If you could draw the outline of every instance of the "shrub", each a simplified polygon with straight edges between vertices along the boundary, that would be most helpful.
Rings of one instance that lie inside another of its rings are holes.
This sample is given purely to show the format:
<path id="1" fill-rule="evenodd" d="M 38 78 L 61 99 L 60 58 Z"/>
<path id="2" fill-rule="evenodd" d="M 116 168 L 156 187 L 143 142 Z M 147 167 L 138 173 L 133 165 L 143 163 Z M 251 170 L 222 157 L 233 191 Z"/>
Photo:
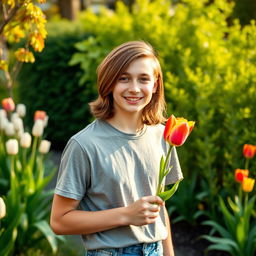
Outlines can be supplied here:
<path id="1" fill-rule="evenodd" d="M 81 32 L 78 25 L 72 25 L 68 22 L 56 22 L 49 24 L 48 29 L 49 34 L 47 38 L 44 52 L 36 55 L 37 60 L 36 64 L 24 66 L 19 77 L 19 93 L 22 100 L 27 106 L 29 113 L 33 113 L 35 110 L 43 108 L 50 115 L 47 137 L 51 139 L 55 148 L 62 149 L 69 137 L 85 126 L 89 121 L 91 117 L 89 111 L 87 103 L 93 93 L 90 86 L 80 86 L 78 82 L 83 73 L 75 66 L 71 67 L 67 64 L 75 51 L 74 44 L 78 41 L 87 37 L 87 34 Z M 28 116 L 29 125 L 32 126 L 31 121 L 31 116 Z"/>

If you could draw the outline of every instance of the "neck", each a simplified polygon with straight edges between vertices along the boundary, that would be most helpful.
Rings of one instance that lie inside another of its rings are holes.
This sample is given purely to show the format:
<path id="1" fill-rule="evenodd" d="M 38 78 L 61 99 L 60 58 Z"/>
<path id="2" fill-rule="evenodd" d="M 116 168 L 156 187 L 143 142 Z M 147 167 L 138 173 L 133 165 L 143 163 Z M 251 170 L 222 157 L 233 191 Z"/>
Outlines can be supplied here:
<path id="1" fill-rule="evenodd" d="M 108 122 L 117 129 L 123 132 L 127 133 L 131 133 L 133 134 L 137 133 L 141 130 L 142 130 L 144 125 L 143 124 L 141 119 L 141 115 L 133 115 L 135 114 L 129 115 L 125 115 L 127 116 L 122 115 L 120 116 L 116 114 L 115 116 L 111 118 L 106 121 Z"/>

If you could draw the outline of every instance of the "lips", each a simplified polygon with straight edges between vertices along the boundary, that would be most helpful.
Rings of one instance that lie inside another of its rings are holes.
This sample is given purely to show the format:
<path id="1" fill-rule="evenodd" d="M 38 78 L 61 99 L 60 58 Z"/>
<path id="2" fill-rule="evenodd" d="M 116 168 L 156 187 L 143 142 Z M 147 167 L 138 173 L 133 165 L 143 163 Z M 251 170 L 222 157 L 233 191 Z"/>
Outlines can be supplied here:
<path id="1" fill-rule="evenodd" d="M 124 95 L 125 100 L 130 103 L 136 103 L 140 101 L 143 97 L 125 97 Z"/>

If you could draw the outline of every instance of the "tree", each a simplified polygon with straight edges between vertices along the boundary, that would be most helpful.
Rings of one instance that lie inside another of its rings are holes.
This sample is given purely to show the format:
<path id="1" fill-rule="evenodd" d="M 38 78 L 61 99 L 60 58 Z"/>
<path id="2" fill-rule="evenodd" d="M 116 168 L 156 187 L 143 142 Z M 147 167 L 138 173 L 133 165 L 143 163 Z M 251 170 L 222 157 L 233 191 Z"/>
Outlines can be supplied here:
<path id="1" fill-rule="evenodd" d="M 7 88 L 9 96 L 13 97 L 13 86 L 22 64 L 23 63 L 34 62 L 35 60 L 32 49 L 37 52 L 41 52 L 44 47 L 44 43 L 47 33 L 45 28 L 46 20 L 45 16 L 40 8 L 36 5 L 37 3 L 41 4 L 45 3 L 45 0 L 1 0 L 0 7 L 0 86 L 4 86 Z M 13 45 L 16 43 L 20 43 L 18 48 L 13 51 Z"/>

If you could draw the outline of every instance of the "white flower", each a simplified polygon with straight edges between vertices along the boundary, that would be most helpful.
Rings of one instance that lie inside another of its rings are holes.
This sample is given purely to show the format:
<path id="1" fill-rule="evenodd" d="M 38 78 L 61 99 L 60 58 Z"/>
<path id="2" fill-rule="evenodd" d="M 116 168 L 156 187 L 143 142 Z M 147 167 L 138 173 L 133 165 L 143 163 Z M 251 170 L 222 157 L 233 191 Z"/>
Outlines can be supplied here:
<path id="1" fill-rule="evenodd" d="M 13 123 L 9 122 L 7 122 L 5 126 L 5 134 L 8 136 L 14 136 L 15 135 L 15 131 Z"/>
<path id="2" fill-rule="evenodd" d="M 1 220 L 4 216 L 5 218 L 6 212 L 6 207 L 4 202 L 2 198 L 0 196 L 0 218 Z"/>
<path id="3" fill-rule="evenodd" d="M 51 144 L 51 142 L 47 140 L 42 140 L 39 147 L 39 152 L 43 154 L 47 154 L 49 151 Z"/>
<path id="4" fill-rule="evenodd" d="M 18 113 L 14 112 L 13 114 L 12 112 L 11 118 L 11 122 L 15 122 L 13 121 L 17 118 L 19 118 L 19 117 Z"/>
<path id="5" fill-rule="evenodd" d="M 20 138 L 20 143 L 21 147 L 25 148 L 29 148 L 31 145 L 31 139 L 32 141 L 31 136 L 29 133 L 26 132 L 22 134 Z"/>
<path id="6" fill-rule="evenodd" d="M 7 114 L 5 110 L 4 109 L 0 109 L 0 119 L 3 117 L 7 117 Z"/>
<path id="7" fill-rule="evenodd" d="M 0 130 L 5 130 L 5 127 L 8 122 L 8 119 L 5 117 L 0 115 Z"/>
<path id="8" fill-rule="evenodd" d="M 32 131 L 33 136 L 38 137 L 42 136 L 44 128 L 44 124 L 42 120 L 41 119 L 37 119 L 34 123 L 34 125 Z"/>
<path id="9" fill-rule="evenodd" d="M 24 132 L 22 131 L 24 131 L 23 122 L 21 118 L 18 117 L 14 119 L 13 122 L 14 127 L 17 132 L 20 131 Z"/>
<path id="10" fill-rule="evenodd" d="M 26 106 L 23 104 L 17 104 L 16 111 L 20 117 L 24 117 L 26 114 Z"/>
<path id="11" fill-rule="evenodd" d="M 15 139 L 9 139 L 6 143 L 6 149 L 8 154 L 11 155 L 16 155 L 18 152 L 18 141 Z"/>
<path id="12" fill-rule="evenodd" d="M 44 121 L 44 126 L 45 128 L 48 124 L 49 117 L 50 116 L 46 115 Z"/>

